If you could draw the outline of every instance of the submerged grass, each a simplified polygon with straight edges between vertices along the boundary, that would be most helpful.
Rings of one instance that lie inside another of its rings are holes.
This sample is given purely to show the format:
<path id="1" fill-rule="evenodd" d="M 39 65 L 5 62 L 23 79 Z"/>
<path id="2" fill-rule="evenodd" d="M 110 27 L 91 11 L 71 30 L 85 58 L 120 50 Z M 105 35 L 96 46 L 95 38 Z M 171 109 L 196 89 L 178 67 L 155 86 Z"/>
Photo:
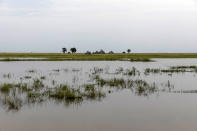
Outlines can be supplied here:
<path id="1" fill-rule="evenodd" d="M 117 89 L 131 89 L 131 91 L 136 92 L 134 93 L 140 96 L 147 96 L 154 93 L 158 91 L 158 88 L 157 88 L 155 83 L 151 84 L 148 84 L 146 81 L 139 79 L 134 80 L 130 79 L 126 80 L 121 78 L 115 78 L 107 80 L 104 79 L 99 77 L 99 76 L 96 77 L 95 78 L 97 85 L 102 87 L 105 86 L 109 87 L 113 87 Z"/>
<path id="2" fill-rule="evenodd" d="M 69 100 L 82 99 L 82 97 L 79 91 L 73 88 L 67 88 L 67 86 L 62 87 L 58 88 L 55 90 L 56 91 L 50 93 L 49 97 L 51 98 L 60 99 Z"/>
<path id="3" fill-rule="evenodd" d="M 189 66 L 175 66 L 169 67 L 172 69 L 196 69 L 197 67 L 197 66 L 193 65 Z"/>
<path id="4" fill-rule="evenodd" d="M 134 67 L 131 68 L 133 69 L 127 69 L 125 73 L 123 74 L 127 75 L 132 76 L 140 75 L 140 71 L 139 71 Z"/>
<path id="5" fill-rule="evenodd" d="M 47 82 L 45 76 L 41 76 L 39 75 L 35 78 L 31 79 L 31 76 L 26 76 L 21 78 L 30 79 L 28 80 L 20 79 L 19 83 L 12 83 L 4 84 L 0 85 L 0 103 L 4 102 L 10 109 L 20 109 L 23 105 L 40 104 L 44 102 L 52 100 L 58 103 L 63 103 L 67 105 L 76 103 L 77 104 L 82 102 L 85 100 L 99 100 L 105 97 L 107 93 L 111 93 L 115 90 L 121 90 L 125 89 L 130 90 L 134 93 L 139 96 L 144 96 L 146 97 L 154 93 L 159 92 L 159 90 L 155 83 L 149 83 L 146 81 L 139 78 L 140 72 L 134 67 L 130 69 L 126 70 L 121 67 L 116 70 L 115 69 L 115 73 L 108 73 L 102 68 L 93 68 L 88 75 L 90 79 L 87 83 L 82 84 L 84 85 L 79 85 L 72 81 L 73 85 L 61 84 L 54 80 Z M 145 72 L 149 73 L 154 72 L 163 72 L 163 69 L 147 69 Z M 108 76 L 109 75 L 114 76 L 112 77 L 103 78 L 104 74 Z M 172 88 L 170 83 L 168 80 L 167 87 Z M 58 72 L 61 71 L 57 69 L 54 71 Z M 139 77 L 130 77 L 137 75 Z M 178 69 L 169 69 L 172 70 L 180 70 Z M 30 72 L 34 72 L 34 70 L 30 70 Z"/>
<path id="6" fill-rule="evenodd" d="M 32 88 L 36 89 L 40 89 L 44 87 L 45 86 L 42 80 L 40 79 L 34 79 L 33 82 Z"/>
<path id="7" fill-rule="evenodd" d="M 33 77 L 29 76 L 24 76 L 25 79 L 31 79 Z"/>
<path id="8" fill-rule="evenodd" d="M 173 93 L 197 93 L 197 90 L 182 90 L 180 91 L 173 91 Z"/>
<path id="9" fill-rule="evenodd" d="M 31 73 L 36 73 L 36 71 L 34 70 L 29 70 L 26 72 Z"/>
<path id="10" fill-rule="evenodd" d="M 46 76 L 41 76 L 40 78 L 41 80 L 45 80 L 46 78 Z"/>
<path id="11" fill-rule="evenodd" d="M 83 96 L 84 96 L 88 99 L 97 99 L 98 98 L 99 99 L 106 96 L 104 92 L 101 91 L 101 89 L 96 88 L 94 84 L 86 84 L 88 85 L 84 85 L 85 91 L 83 94 L 82 92 Z"/>
<path id="12" fill-rule="evenodd" d="M 4 93 L 9 93 L 10 89 L 14 87 L 16 85 L 12 84 L 4 84 L 0 86 L 0 91 Z"/>
<path id="13" fill-rule="evenodd" d="M 177 67 L 179 68 L 175 67 L 171 67 L 170 69 L 155 69 L 147 68 L 145 69 L 144 74 L 147 75 L 151 73 L 155 74 L 162 73 L 172 73 L 170 74 L 174 73 L 178 73 L 193 72 L 197 72 L 196 68 L 195 70 L 187 70 L 187 68 L 183 68 Z M 192 69 L 194 68 L 189 68 Z"/>
<path id="14" fill-rule="evenodd" d="M 123 67 L 119 67 L 118 70 L 117 68 L 115 74 L 120 74 L 124 72 L 124 68 Z"/>
<path id="15" fill-rule="evenodd" d="M 12 110 L 13 111 L 18 111 L 22 106 L 22 100 L 16 97 L 14 97 L 6 96 L 5 99 L 4 103 L 3 103 L 7 108 L 8 111 Z"/>

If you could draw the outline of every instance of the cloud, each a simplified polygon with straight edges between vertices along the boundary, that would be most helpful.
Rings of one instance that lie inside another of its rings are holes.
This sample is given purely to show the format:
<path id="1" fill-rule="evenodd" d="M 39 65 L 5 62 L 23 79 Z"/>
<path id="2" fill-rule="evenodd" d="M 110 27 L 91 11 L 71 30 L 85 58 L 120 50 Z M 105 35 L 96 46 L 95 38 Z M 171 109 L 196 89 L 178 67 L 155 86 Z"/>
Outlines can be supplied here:
<path id="1" fill-rule="evenodd" d="M 164 50 L 170 50 L 166 47 L 185 47 L 185 43 L 190 43 L 191 47 L 196 44 L 197 40 L 196 36 L 197 30 L 196 21 L 197 23 L 196 15 L 197 11 L 196 6 L 193 0 L 38 0 L 0 0 L 0 28 L 3 30 L 0 30 L 1 38 L 0 43 L 4 43 L 4 47 L 10 48 L 10 46 L 14 47 L 25 47 L 31 49 L 36 47 L 35 44 L 39 48 L 38 50 L 46 49 L 46 50 L 50 48 L 51 50 L 59 48 L 66 43 L 70 43 L 71 47 L 76 42 L 75 46 L 84 50 L 95 48 L 102 48 L 118 50 L 127 47 L 134 48 L 137 50 L 154 50 Z M 12 46 L 13 42 L 17 46 Z"/>
<path id="2" fill-rule="evenodd" d="M 46 8 L 48 8 L 50 4 L 49 5 L 49 0 L 22 0 L 18 1 L 14 0 L 1 0 L 0 3 L 0 15 L 7 16 L 21 16 L 35 14 L 40 12 Z"/>
<path id="3" fill-rule="evenodd" d="M 14 15 L 19 16 L 23 15 L 38 16 L 67 16 L 71 15 L 78 16 L 82 15 L 83 16 L 90 16 L 98 14 L 102 15 L 109 14 L 126 14 L 128 15 L 136 13 L 153 12 L 164 12 L 187 11 L 191 11 L 196 10 L 196 7 L 193 0 L 147 0 L 93 0 L 27 0 L 19 0 L 21 1 L 13 0 L 1 0 L 0 3 L 0 15 Z"/>
<path id="4" fill-rule="evenodd" d="M 28 0 L 30 1 L 24 0 L 17 1 L 15 0 L 9 0 L 3 1 L 4 0 L 0 1 L 0 6 L 1 14 L 10 15 L 22 15 L 33 14 L 33 13 L 45 16 L 52 15 L 52 16 L 56 15 L 59 16 L 73 14 L 90 14 L 94 13 L 113 12 L 123 11 L 126 10 L 131 9 L 135 0 L 104 0 L 106 1 L 100 0 Z"/>

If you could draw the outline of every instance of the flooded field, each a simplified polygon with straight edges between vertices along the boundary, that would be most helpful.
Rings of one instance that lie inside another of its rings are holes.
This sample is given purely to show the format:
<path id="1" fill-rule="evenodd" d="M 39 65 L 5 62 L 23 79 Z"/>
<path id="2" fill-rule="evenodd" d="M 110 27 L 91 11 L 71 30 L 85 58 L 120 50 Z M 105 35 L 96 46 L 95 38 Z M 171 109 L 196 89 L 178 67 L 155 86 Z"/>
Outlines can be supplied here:
<path id="1" fill-rule="evenodd" d="M 156 62 L 140 62 L 118 61 L 60 61 L 50 62 L 44 61 L 4 62 L 0 62 L 0 131 L 52 131 L 56 130 L 61 131 L 133 131 L 183 131 L 187 130 L 192 131 L 197 131 L 197 126 L 196 124 L 197 116 L 196 112 L 197 108 L 197 59 L 154 59 Z"/>

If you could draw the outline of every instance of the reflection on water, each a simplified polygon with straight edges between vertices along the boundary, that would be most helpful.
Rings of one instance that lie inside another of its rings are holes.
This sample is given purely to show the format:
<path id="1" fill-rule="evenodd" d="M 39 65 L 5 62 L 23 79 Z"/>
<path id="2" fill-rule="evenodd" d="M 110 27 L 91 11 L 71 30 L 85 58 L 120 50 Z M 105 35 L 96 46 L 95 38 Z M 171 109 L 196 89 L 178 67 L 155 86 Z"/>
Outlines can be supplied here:
<path id="1" fill-rule="evenodd" d="M 33 130 L 74 130 L 107 130 L 111 131 L 122 130 L 171 130 L 192 129 L 197 127 L 191 121 L 196 121 L 196 117 L 192 116 L 197 108 L 194 103 L 197 97 L 196 84 L 196 71 L 197 59 L 179 59 L 175 60 L 167 59 L 158 59 L 157 62 L 145 63 L 117 62 L 68 62 L 4 62 L 0 63 L 1 68 L 0 73 L 0 125 L 0 129 L 5 130 Z M 188 112 L 186 117 L 183 112 Z"/>

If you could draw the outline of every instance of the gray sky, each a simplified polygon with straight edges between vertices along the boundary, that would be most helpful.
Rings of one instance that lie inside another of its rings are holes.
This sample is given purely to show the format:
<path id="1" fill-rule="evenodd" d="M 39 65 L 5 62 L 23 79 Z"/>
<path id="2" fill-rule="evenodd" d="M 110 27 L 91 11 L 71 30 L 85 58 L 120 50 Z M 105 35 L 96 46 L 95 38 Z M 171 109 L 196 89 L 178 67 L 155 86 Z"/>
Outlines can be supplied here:
<path id="1" fill-rule="evenodd" d="M 197 52 L 197 0 L 0 0 L 0 52 L 60 52 L 62 47 L 75 47 L 82 51 L 90 50 L 92 51 L 102 49 L 107 50 L 105 51 L 113 50 L 117 52 L 125 50 L 129 48 L 134 52 Z"/>

